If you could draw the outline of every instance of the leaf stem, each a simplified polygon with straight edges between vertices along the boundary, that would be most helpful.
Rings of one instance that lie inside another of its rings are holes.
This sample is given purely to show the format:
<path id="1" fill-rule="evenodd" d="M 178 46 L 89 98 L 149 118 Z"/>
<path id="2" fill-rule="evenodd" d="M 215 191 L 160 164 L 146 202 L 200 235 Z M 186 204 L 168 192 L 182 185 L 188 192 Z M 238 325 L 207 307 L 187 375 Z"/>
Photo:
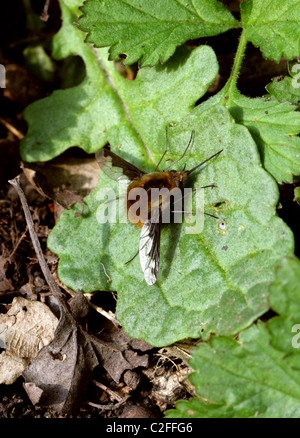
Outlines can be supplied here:
<path id="1" fill-rule="evenodd" d="M 226 98 L 225 107 L 229 106 L 229 102 L 234 90 L 236 89 L 236 85 L 239 73 L 244 55 L 247 43 L 247 39 L 245 31 L 245 29 L 244 28 L 241 34 L 237 51 L 235 56 L 234 63 L 232 69 L 231 74 L 225 86 L 226 93 L 225 100 Z"/>
<path id="2" fill-rule="evenodd" d="M 39 240 L 35 231 L 33 220 L 30 212 L 26 197 L 20 182 L 20 174 L 12 180 L 7 181 L 16 189 L 19 196 L 23 209 L 26 221 L 29 231 L 32 242 L 34 248 L 42 271 L 52 293 L 59 302 L 60 310 L 64 304 L 65 305 L 62 299 L 63 295 L 59 287 L 56 283 L 51 273 L 47 264 L 44 256 L 42 250 Z"/>

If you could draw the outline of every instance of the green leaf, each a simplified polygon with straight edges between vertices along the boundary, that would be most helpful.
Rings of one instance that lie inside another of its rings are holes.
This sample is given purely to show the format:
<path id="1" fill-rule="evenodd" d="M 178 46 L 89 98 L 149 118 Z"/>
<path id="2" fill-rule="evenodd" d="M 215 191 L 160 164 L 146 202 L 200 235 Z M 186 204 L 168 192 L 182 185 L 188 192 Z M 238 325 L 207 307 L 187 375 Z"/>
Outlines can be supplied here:
<path id="1" fill-rule="evenodd" d="M 204 230 L 199 234 L 186 234 L 186 224 L 175 224 L 163 227 L 161 241 L 161 260 L 159 277 L 155 286 L 146 286 L 137 256 L 129 265 L 124 264 L 137 252 L 140 230 L 129 223 L 107 223 L 101 226 L 97 223 L 96 212 L 103 207 L 97 197 L 103 187 L 117 188 L 101 171 L 98 188 L 84 200 L 87 205 L 84 215 L 75 218 L 76 208 L 63 213 L 59 222 L 50 234 L 48 242 L 49 248 L 60 256 L 58 272 L 61 280 L 75 290 L 79 288 L 86 292 L 109 289 L 118 291 L 117 316 L 130 336 L 144 339 L 152 345 L 162 346 L 187 337 L 208 337 L 211 332 L 231 334 L 247 326 L 256 318 L 267 310 L 267 284 L 272 280 L 274 267 L 283 255 L 294 251 L 291 232 L 280 219 L 275 216 L 275 209 L 278 199 L 278 191 L 276 183 L 261 167 L 255 144 L 245 128 L 234 123 L 226 109 L 221 106 L 216 106 L 211 110 L 199 114 L 195 109 L 176 126 L 170 129 L 170 147 L 167 158 L 178 159 L 189 140 L 192 129 L 196 132 L 194 144 L 184 160 L 189 169 L 223 147 L 223 152 L 198 173 L 193 185 L 197 188 L 214 182 L 218 188 L 210 189 L 205 195 L 206 211 L 219 216 L 227 229 L 220 228 L 220 221 L 207 217 L 204 222 Z M 112 280 L 109 284 L 101 262 Z"/>
<path id="2" fill-rule="evenodd" d="M 138 0 L 87 0 L 81 8 L 83 15 L 78 21 L 80 29 L 88 33 L 86 41 L 94 43 L 96 47 L 105 47 L 110 46 L 110 59 L 126 59 L 126 63 L 130 64 L 139 60 L 142 67 L 156 64 L 158 61 L 165 62 L 174 52 L 176 47 L 188 40 L 206 36 L 216 35 L 239 25 L 224 5 L 215 0 L 154 0 L 146 2 Z"/>
<path id="3" fill-rule="evenodd" d="M 296 201 L 300 206 L 300 187 L 296 187 L 294 191 L 294 201 Z"/>
<path id="4" fill-rule="evenodd" d="M 51 58 L 47 54 L 45 50 L 41 44 L 36 46 L 29 46 L 24 49 L 23 53 L 25 60 L 26 67 L 31 71 L 39 78 L 46 81 L 53 81 L 55 76 L 55 65 Z"/>
<path id="5" fill-rule="evenodd" d="M 298 59 L 294 59 L 290 61 L 288 61 L 288 71 L 291 77 L 297 76 L 296 80 L 297 84 L 297 87 L 299 87 L 299 76 L 300 64 Z"/>
<path id="6" fill-rule="evenodd" d="M 300 275 L 300 260 L 295 257 L 290 257 L 284 259 L 280 266 L 277 269 L 275 279 L 270 287 L 269 294 L 270 306 L 279 314 L 290 318 L 296 322 L 300 322 L 300 299 L 299 295 Z"/>
<path id="7" fill-rule="evenodd" d="M 138 160 L 153 162 L 153 156 L 160 154 L 161 145 L 165 143 L 165 126 L 170 122 L 177 122 L 192 109 L 195 103 L 206 91 L 217 75 L 218 66 L 215 54 L 209 46 L 202 46 L 191 52 L 184 47 L 180 48 L 166 65 L 140 70 L 135 80 L 130 81 L 122 77 L 112 62 L 106 60 L 107 54 L 106 49 L 97 50 L 83 43 L 84 34 L 73 26 L 75 16 L 62 0 L 63 26 L 54 39 L 53 50 L 55 59 L 62 59 L 72 55 L 80 55 L 85 63 L 87 75 L 80 85 L 64 90 L 58 90 L 48 97 L 34 103 L 27 108 L 24 115 L 29 125 L 29 130 L 21 145 L 22 158 L 26 161 L 46 161 L 60 154 L 71 146 L 78 146 L 90 153 L 95 151 L 108 142 L 114 147 L 125 147 L 128 154 L 134 154 Z"/>
<path id="8" fill-rule="evenodd" d="M 297 136 L 300 131 L 300 113 L 295 112 L 296 107 L 287 102 L 279 102 L 275 99 L 259 98 L 249 98 L 236 93 L 230 104 L 230 111 L 237 122 L 242 124 L 247 127 L 255 140 L 259 149 L 264 167 L 280 183 L 293 181 L 293 175 L 300 175 L 300 138 Z"/>
<path id="9" fill-rule="evenodd" d="M 274 0 L 270 1 L 266 0 L 247 0 L 241 3 L 241 9 L 242 25 L 246 32 L 247 39 L 252 42 L 255 46 L 259 47 L 265 57 L 278 62 L 283 55 L 286 59 L 291 59 L 300 55 L 300 30 L 299 26 L 300 18 L 300 0 Z"/>
<path id="10" fill-rule="evenodd" d="M 222 417 L 237 418 L 241 417 L 298 418 L 300 414 L 300 348 L 299 336 L 300 324 L 296 324 L 300 319 L 300 297 L 299 293 L 300 273 L 300 261 L 295 257 L 291 256 L 284 259 L 276 271 L 275 278 L 269 289 L 271 307 L 282 315 L 274 317 L 265 324 L 261 322 L 240 333 L 238 341 L 224 337 L 211 339 L 208 344 L 201 344 L 194 351 L 190 365 L 195 371 L 190 378 L 191 382 L 195 385 L 199 398 L 194 398 L 189 401 L 181 401 L 176 404 L 176 409 L 168 411 L 166 416 L 170 418 L 211 417 Z"/>
<path id="11" fill-rule="evenodd" d="M 276 268 L 275 278 L 269 289 L 269 301 L 272 309 L 281 315 L 268 321 L 268 328 L 272 336 L 272 345 L 286 354 L 285 360 L 290 362 L 291 366 L 300 370 L 300 362 L 298 357 L 294 354 L 300 347 L 299 336 L 300 326 L 300 300 L 299 295 L 300 273 L 300 260 L 294 256 L 290 256 L 284 258 L 280 265 Z"/>
<path id="12" fill-rule="evenodd" d="M 176 404 L 176 410 L 167 412 L 167 418 L 216 417 L 245 418 L 251 417 L 266 418 L 298 418 L 300 414 L 300 353 L 296 349 L 286 357 L 283 352 L 272 345 L 272 338 L 281 336 L 281 326 L 277 318 L 275 326 L 272 320 L 272 334 L 268 329 L 269 324 L 264 325 L 260 322 L 241 333 L 240 337 L 238 342 L 229 338 L 219 338 L 213 339 L 207 344 L 202 344 L 195 350 L 190 364 L 196 372 L 191 375 L 190 380 L 196 388 L 200 398 L 189 401 L 181 401 Z M 289 335 L 289 345 L 293 335 L 290 330 Z M 203 399 L 209 400 L 206 404 Z"/>
<path id="13" fill-rule="evenodd" d="M 297 136 L 300 131 L 300 113 L 295 111 L 296 107 L 288 102 L 280 102 L 274 98 L 251 98 L 241 95 L 238 91 L 236 87 L 229 83 L 217 95 L 210 99 L 198 108 L 199 111 L 221 103 L 228 108 L 237 123 L 247 127 L 256 143 L 260 153 L 261 159 L 265 169 L 280 183 L 285 182 L 293 182 L 293 175 L 300 175 L 300 138 Z"/>
<path id="14" fill-rule="evenodd" d="M 165 147 L 165 127 L 172 122 L 173 126 L 170 130 L 170 148 L 166 158 L 176 159 L 181 156 L 193 130 L 196 134 L 194 144 L 184 159 L 188 169 L 223 148 L 223 152 L 193 178 L 194 187 L 215 183 L 218 187 L 205 193 L 205 207 L 208 212 L 219 216 L 221 220 L 206 217 L 203 232 L 193 235 L 185 233 L 187 224 L 174 224 L 163 228 L 161 242 L 161 263 L 158 283 L 151 287 L 145 285 L 138 258 L 128 265 L 124 264 L 137 252 L 140 230 L 128 223 L 99 225 L 96 213 L 104 207 L 98 197 L 104 187 L 117 189 L 117 185 L 101 172 L 97 188 L 86 199 L 86 207 L 83 213 L 80 205 L 64 212 L 49 238 L 49 248 L 60 256 L 58 272 L 62 281 L 75 290 L 79 288 L 86 292 L 97 290 L 118 290 L 117 315 L 128 334 L 135 338 L 142 338 L 154 345 L 162 346 L 187 337 L 209 337 L 211 333 L 232 334 L 246 327 L 268 309 L 268 284 L 273 278 L 274 267 L 283 256 L 293 251 L 293 239 L 291 231 L 274 213 L 278 199 L 278 189 L 274 180 L 262 169 L 256 146 L 246 128 L 234 122 L 227 109 L 217 103 L 233 103 L 233 114 L 238 118 L 242 112 L 234 113 L 233 93 L 226 101 L 224 94 L 192 110 L 196 101 L 204 94 L 217 75 L 218 67 L 215 54 L 211 48 L 204 46 L 190 52 L 184 47 L 179 48 L 166 65 L 140 70 L 135 80 L 129 81 L 121 76 L 113 62 L 107 60 L 107 49 L 95 49 L 89 44 L 83 44 L 84 34 L 74 27 L 79 0 L 61 0 L 63 26 L 53 40 L 53 53 L 56 59 L 64 59 L 72 55 L 80 55 L 86 67 L 86 77 L 79 85 L 65 90 L 58 90 L 48 97 L 29 106 L 24 114 L 29 124 L 28 133 L 22 143 L 22 158 L 27 161 L 45 161 L 61 153 L 69 147 L 78 145 L 88 152 L 93 152 L 108 142 L 117 153 L 147 171 L 153 170 Z M 286 139 L 286 121 L 293 132 L 297 129 L 287 116 L 278 132 Z M 252 121 L 251 111 L 248 119 L 240 119 L 250 130 Z"/>
<path id="15" fill-rule="evenodd" d="M 270 95 L 271 96 L 275 97 L 278 101 L 283 102 L 289 102 L 296 106 L 298 111 L 300 107 L 300 84 L 297 83 L 296 78 L 292 78 L 287 76 L 282 79 L 281 77 L 277 77 L 273 79 L 271 83 L 266 86 L 266 88 Z"/>

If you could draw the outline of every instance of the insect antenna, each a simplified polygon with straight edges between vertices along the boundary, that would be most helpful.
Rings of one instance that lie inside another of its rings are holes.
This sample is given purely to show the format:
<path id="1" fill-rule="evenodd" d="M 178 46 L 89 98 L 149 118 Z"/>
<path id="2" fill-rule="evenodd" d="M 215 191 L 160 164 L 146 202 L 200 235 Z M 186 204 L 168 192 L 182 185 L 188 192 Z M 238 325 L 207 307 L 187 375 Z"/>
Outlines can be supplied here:
<path id="1" fill-rule="evenodd" d="M 143 247 L 141 248 L 139 248 L 139 249 L 131 259 L 126 262 L 125 261 L 125 265 L 129 264 L 130 263 L 136 258 L 139 253 L 141 249 L 143 249 Z M 145 245 L 144 246 L 147 244 L 145 242 Z"/>
<path id="2" fill-rule="evenodd" d="M 195 132 L 194 129 L 191 134 L 191 136 L 188 144 L 184 152 L 180 158 L 174 161 L 168 166 L 163 170 L 164 172 L 172 166 L 179 161 L 184 157 L 186 153 L 193 141 Z"/>
<path id="3" fill-rule="evenodd" d="M 168 127 L 166 124 L 166 145 L 165 150 L 158 163 L 156 166 L 154 171 L 156 171 L 157 170 L 165 155 L 168 149 L 168 142 L 169 144 L 168 135 Z"/>
<path id="4" fill-rule="evenodd" d="M 129 260 L 126 262 L 125 261 L 125 265 L 129 264 L 130 263 L 136 258 L 139 253 L 140 250 L 138 250 L 134 256 Z"/>
<path id="5" fill-rule="evenodd" d="M 216 219 L 221 219 L 217 216 L 213 215 L 209 213 L 204 212 L 196 210 L 196 211 L 177 210 L 173 210 L 175 211 L 172 211 L 172 213 L 184 213 L 193 214 L 191 213 L 195 214 L 199 213 L 212 217 Z"/>
<path id="6" fill-rule="evenodd" d="M 204 164 L 208 161 L 210 160 L 219 154 L 223 151 L 223 149 L 219 151 L 213 155 L 202 162 L 200 163 L 189 171 L 189 175 L 191 173 Z"/>

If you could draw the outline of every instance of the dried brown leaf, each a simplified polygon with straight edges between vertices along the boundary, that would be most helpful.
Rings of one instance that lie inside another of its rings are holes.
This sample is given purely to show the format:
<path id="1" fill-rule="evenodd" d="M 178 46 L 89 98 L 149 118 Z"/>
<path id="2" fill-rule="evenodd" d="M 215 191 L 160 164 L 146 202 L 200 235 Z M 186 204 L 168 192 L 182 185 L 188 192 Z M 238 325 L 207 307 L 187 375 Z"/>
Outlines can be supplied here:
<path id="1" fill-rule="evenodd" d="M 15 297 L 10 308 L 6 314 L 0 314 L 0 337 L 4 343 L 6 349 L 11 351 L 19 357 L 29 359 L 35 357 L 39 350 L 44 346 L 48 344 L 52 341 L 57 323 L 57 319 L 45 304 L 37 301 L 31 301 L 21 297 Z"/>
<path id="2" fill-rule="evenodd" d="M 0 334 L 1 344 L 6 350 L 0 355 L 0 383 L 11 384 L 19 377 L 32 358 L 36 356 L 39 350 L 44 346 L 50 343 L 53 338 L 55 329 L 57 324 L 57 319 L 46 305 L 37 301 L 31 301 L 21 297 L 15 297 L 10 308 L 6 314 L 0 314 Z"/>

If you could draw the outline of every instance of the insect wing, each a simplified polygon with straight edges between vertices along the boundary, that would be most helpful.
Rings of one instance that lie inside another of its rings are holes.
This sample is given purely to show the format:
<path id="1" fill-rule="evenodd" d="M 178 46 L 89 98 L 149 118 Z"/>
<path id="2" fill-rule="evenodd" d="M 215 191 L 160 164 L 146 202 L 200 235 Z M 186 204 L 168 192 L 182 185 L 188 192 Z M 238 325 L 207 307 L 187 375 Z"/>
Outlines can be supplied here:
<path id="1" fill-rule="evenodd" d="M 160 248 L 161 220 L 161 211 L 159 208 L 153 215 L 152 220 L 147 220 L 144 224 L 141 230 L 139 248 L 139 254 L 141 267 L 144 274 L 144 278 L 148 285 L 153 285 L 157 280 L 159 268 Z"/>
<path id="2" fill-rule="evenodd" d="M 112 179 L 117 181 L 121 179 L 125 176 L 130 180 L 140 179 L 145 173 L 132 164 L 128 162 L 112 152 L 109 146 L 104 146 L 95 153 L 95 156 L 101 170 Z"/>

